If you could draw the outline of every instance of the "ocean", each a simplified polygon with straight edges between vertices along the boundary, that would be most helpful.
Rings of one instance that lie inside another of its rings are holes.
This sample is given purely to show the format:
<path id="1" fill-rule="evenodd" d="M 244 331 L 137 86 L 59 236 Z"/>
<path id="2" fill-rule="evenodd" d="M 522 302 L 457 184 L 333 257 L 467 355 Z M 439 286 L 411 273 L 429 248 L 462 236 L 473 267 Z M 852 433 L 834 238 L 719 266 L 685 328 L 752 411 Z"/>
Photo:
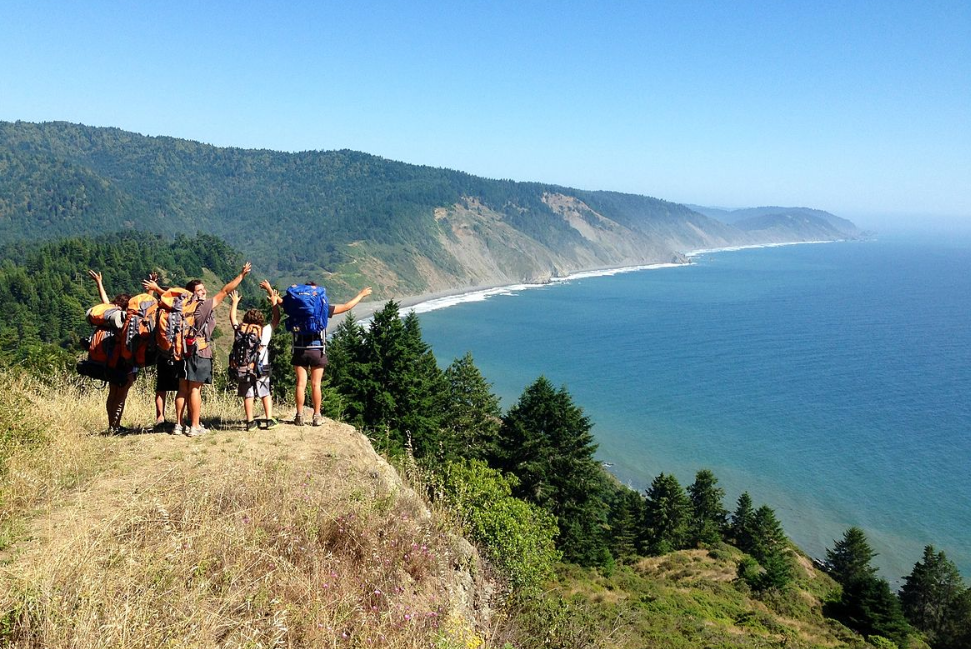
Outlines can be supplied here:
<path id="1" fill-rule="evenodd" d="M 971 581 L 971 304 L 971 237 L 888 236 L 869 241 L 798 245 L 697 253 L 690 266 L 646 268 L 620 273 L 593 273 L 537 287 L 520 286 L 450 298 L 417 306 L 423 331 L 442 367 L 469 351 L 507 410 L 540 374 L 565 387 L 593 422 L 599 458 L 624 483 L 643 492 L 658 473 L 673 473 L 686 488 L 700 468 L 712 469 L 726 493 L 725 506 L 731 511 L 742 490 L 775 510 L 788 535 L 811 556 L 822 557 L 849 526 L 862 527 L 877 555 L 873 562 L 894 586 L 908 574 L 928 543 L 945 552 Z"/>

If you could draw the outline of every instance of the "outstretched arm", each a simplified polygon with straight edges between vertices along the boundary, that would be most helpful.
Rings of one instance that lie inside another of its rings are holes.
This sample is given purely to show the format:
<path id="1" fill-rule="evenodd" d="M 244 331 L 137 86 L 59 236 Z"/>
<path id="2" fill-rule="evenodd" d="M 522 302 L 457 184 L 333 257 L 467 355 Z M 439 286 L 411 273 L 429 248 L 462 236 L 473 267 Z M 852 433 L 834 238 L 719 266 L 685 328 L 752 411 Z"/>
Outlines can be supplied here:
<path id="1" fill-rule="evenodd" d="M 359 292 L 355 298 L 346 303 L 334 306 L 334 315 L 339 314 L 350 310 L 355 306 L 363 299 L 371 294 L 372 288 L 370 287 L 366 287 Z"/>
<path id="2" fill-rule="evenodd" d="M 250 262 L 246 262 L 243 266 L 241 272 L 237 276 L 223 287 L 213 298 L 213 306 L 216 307 L 224 300 L 231 291 L 235 290 L 245 277 L 251 270 L 251 266 Z"/>
<path id="3" fill-rule="evenodd" d="M 280 318 L 279 303 L 283 301 L 278 292 L 273 289 L 268 280 L 263 280 L 260 285 L 267 293 L 268 298 L 272 306 L 272 315 L 271 328 L 275 330 L 279 324 Z"/>
<path id="4" fill-rule="evenodd" d="M 153 271 L 149 275 L 148 279 L 142 281 L 142 285 L 145 290 L 150 293 L 156 293 L 159 297 L 166 291 L 160 287 L 157 282 L 159 276 L 157 272 Z"/>
<path id="5" fill-rule="evenodd" d="M 240 296 L 238 291 L 234 290 L 229 293 L 229 297 L 231 298 L 231 307 L 229 317 L 231 325 L 234 329 L 238 327 L 237 312 L 237 308 L 240 301 Z"/>
<path id="6" fill-rule="evenodd" d="M 99 291 L 100 298 L 102 303 L 106 303 L 110 302 L 110 301 L 103 285 L 102 274 L 89 269 L 88 272 L 89 276 L 95 281 Z"/>

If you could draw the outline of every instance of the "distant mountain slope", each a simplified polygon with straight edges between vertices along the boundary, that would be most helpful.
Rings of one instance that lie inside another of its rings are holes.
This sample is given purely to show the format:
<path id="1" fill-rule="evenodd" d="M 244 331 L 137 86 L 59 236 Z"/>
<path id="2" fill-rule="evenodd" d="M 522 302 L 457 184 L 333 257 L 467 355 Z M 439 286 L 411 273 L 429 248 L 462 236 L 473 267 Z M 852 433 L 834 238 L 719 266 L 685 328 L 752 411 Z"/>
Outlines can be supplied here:
<path id="1" fill-rule="evenodd" d="M 791 227 L 793 232 L 800 232 L 809 237 L 813 231 L 823 239 L 859 237 L 865 234 L 850 221 L 821 210 L 802 207 L 762 207 L 731 210 L 691 205 L 691 209 L 723 223 L 730 224 L 749 232 L 768 231 L 773 229 L 787 231 Z"/>
<path id="2" fill-rule="evenodd" d="M 380 295 L 414 294 L 432 290 L 533 279 L 584 269 L 671 260 L 679 251 L 742 244 L 802 240 L 804 228 L 748 230 L 715 220 L 681 205 L 649 197 L 480 178 L 457 171 L 405 164 L 354 151 L 288 153 L 218 147 L 167 137 L 148 137 L 112 128 L 97 128 L 60 122 L 39 124 L 0 122 L 0 243 L 137 229 L 169 235 L 204 233 L 219 236 L 252 259 L 258 272 L 275 279 L 323 278 L 340 292 L 366 283 L 374 285 Z"/>

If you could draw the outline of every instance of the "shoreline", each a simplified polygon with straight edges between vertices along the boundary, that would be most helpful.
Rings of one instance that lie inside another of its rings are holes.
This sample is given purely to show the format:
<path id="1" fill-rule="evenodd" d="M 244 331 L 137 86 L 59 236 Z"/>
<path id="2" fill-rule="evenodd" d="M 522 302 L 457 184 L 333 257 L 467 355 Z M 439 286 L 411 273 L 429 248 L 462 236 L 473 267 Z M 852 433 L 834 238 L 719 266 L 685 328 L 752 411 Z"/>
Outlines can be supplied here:
<path id="1" fill-rule="evenodd" d="M 561 277 L 552 277 L 548 281 L 532 283 L 524 282 L 509 284 L 485 284 L 469 287 L 459 287 L 398 298 L 392 297 L 378 301 L 360 304 L 352 310 L 356 321 L 366 322 L 390 300 L 396 301 L 403 315 L 412 310 L 419 314 L 448 307 L 467 302 L 483 301 L 495 295 L 508 295 L 519 291 L 542 287 L 578 279 L 610 276 L 622 273 L 691 266 L 695 257 L 714 253 L 807 244 L 837 243 L 844 240 L 820 240 L 757 244 L 749 244 L 719 248 L 699 249 L 677 253 L 686 258 L 687 262 L 655 262 L 629 266 L 607 267 L 577 271 Z M 331 322 L 338 326 L 346 316 L 342 314 L 331 317 Z"/>

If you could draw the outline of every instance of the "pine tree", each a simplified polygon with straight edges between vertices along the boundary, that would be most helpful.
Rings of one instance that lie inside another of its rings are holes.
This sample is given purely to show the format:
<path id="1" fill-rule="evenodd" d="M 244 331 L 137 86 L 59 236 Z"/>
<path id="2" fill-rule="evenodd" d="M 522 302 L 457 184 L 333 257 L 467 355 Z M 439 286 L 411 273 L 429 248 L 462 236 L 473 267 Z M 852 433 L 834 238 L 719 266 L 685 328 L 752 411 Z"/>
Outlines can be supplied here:
<path id="1" fill-rule="evenodd" d="M 844 587 L 841 603 L 846 622 L 853 628 L 867 636 L 879 635 L 890 639 L 903 647 L 910 628 L 902 612 L 899 599 L 892 591 L 887 581 L 873 576 L 856 578 Z"/>
<path id="2" fill-rule="evenodd" d="M 619 561 L 628 561 L 637 556 L 637 543 L 641 516 L 644 508 L 643 497 L 636 491 L 624 487 L 617 490 L 610 502 L 608 522 L 609 526 L 609 548 L 613 556 Z"/>
<path id="3" fill-rule="evenodd" d="M 642 546 L 648 554 L 659 555 L 687 547 L 691 508 L 690 502 L 683 488 L 674 476 L 661 473 L 653 481 L 646 495 L 642 533 Z"/>
<path id="4" fill-rule="evenodd" d="M 876 554 L 869 545 L 864 532 L 859 528 L 854 526 L 848 529 L 840 541 L 836 541 L 833 549 L 827 550 L 827 559 L 830 573 L 836 581 L 845 587 L 854 582 L 875 578 L 877 570 L 869 564 Z"/>
<path id="5" fill-rule="evenodd" d="M 444 377 L 430 346 L 422 337 L 419 318 L 414 311 L 410 311 L 402 321 L 406 353 L 405 363 L 407 368 L 397 400 L 399 405 L 400 427 L 410 436 L 415 456 L 441 462 L 456 455 L 457 443 L 443 435 L 444 412 L 447 401 L 447 389 Z"/>
<path id="6" fill-rule="evenodd" d="M 876 554 L 870 546 L 863 531 L 856 527 L 851 527 L 844 534 L 843 538 L 835 543 L 834 548 L 827 551 L 827 558 L 832 576 L 843 587 L 839 607 L 839 615 L 849 626 L 866 635 L 878 635 L 891 639 L 899 644 L 905 641 L 909 628 L 898 598 L 891 590 L 888 581 L 876 577 L 877 570 L 869 564 Z"/>
<path id="7" fill-rule="evenodd" d="M 754 512 L 752 498 L 747 492 L 743 492 L 738 498 L 736 508 L 732 516 L 730 528 L 730 534 L 733 541 L 736 546 L 745 552 L 750 552 L 753 545 L 753 534 L 752 529 Z"/>
<path id="8" fill-rule="evenodd" d="M 751 547 L 746 551 L 763 565 L 770 557 L 787 553 L 788 542 L 782 527 L 773 510 L 766 505 L 762 505 L 753 515 L 751 527 L 752 533 L 752 540 Z"/>
<path id="9" fill-rule="evenodd" d="M 959 624 L 956 614 L 960 599 L 965 591 L 964 584 L 956 565 L 947 558 L 944 552 L 935 552 L 934 547 L 929 545 L 924 548 L 922 560 L 918 561 L 910 574 L 905 578 L 905 582 L 900 592 L 900 598 L 903 611 L 908 620 L 917 628 L 925 632 L 932 645 L 948 640 L 953 634 L 952 629 Z"/>
<path id="10" fill-rule="evenodd" d="M 413 312 L 402 322 L 397 303 L 389 301 L 383 309 L 375 313 L 360 350 L 359 369 L 366 371 L 351 391 L 361 399 L 360 421 L 390 452 L 401 452 L 407 443 L 411 442 L 416 458 L 430 458 L 439 456 L 444 386 L 441 372 L 429 347 L 422 339 L 417 318 Z"/>
<path id="11" fill-rule="evenodd" d="M 704 469 L 697 472 L 695 480 L 688 488 L 688 493 L 691 504 L 690 543 L 697 546 L 706 545 L 714 545 L 722 540 L 722 534 L 727 525 L 727 517 L 728 513 L 723 506 L 724 490 L 717 486 L 717 479 L 710 470 Z"/>
<path id="12" fill-rule="evenodd" d="M 365 350 L 365 329 L 354 322 L 353 314 L 349 313 L 340 323 L 327 343 L 328 366 L 325 378 L 336 390 L 340 397 L 341 409 L 340 418 L 359 427 L 363 427 L 367 396 L 366 392 L 369 373 Z M 289 364 L 289 356 L 285 360 Z"/>
<path id="13" fill-rule="evenodd" d="M 475 365 L 471 353 L 467 353 L 461 358 L 456 360 L 443 372 L 447 389 L 447 399 L 445 424 L 457 445 L 456 452 L 464 456 L 476 459 L 486 459 L 496 455 L 501 419 L 501 411 L 498 397 L 491 392 L 491 386 L 485 379 Z"/>
<path id="14" fill-rule="evenodd" d="M 513 473 L 521 481 L 516 490 L 516 496 L 540 505 L 555 515 L 561 532 L 558 542 L 566 560 L 586 565 L 599 565 L 610 559 L 603 532 L 606 526 L 606 510 L 600 491 L 600 467 L 593 457 L 596 447 L 590 430 L 592 425 L 564 388 L 557 389 L 543 376 L 526 388 L 519 400 L 503 418 L 498 451 L 490 461 L 504 470 Z"/>

